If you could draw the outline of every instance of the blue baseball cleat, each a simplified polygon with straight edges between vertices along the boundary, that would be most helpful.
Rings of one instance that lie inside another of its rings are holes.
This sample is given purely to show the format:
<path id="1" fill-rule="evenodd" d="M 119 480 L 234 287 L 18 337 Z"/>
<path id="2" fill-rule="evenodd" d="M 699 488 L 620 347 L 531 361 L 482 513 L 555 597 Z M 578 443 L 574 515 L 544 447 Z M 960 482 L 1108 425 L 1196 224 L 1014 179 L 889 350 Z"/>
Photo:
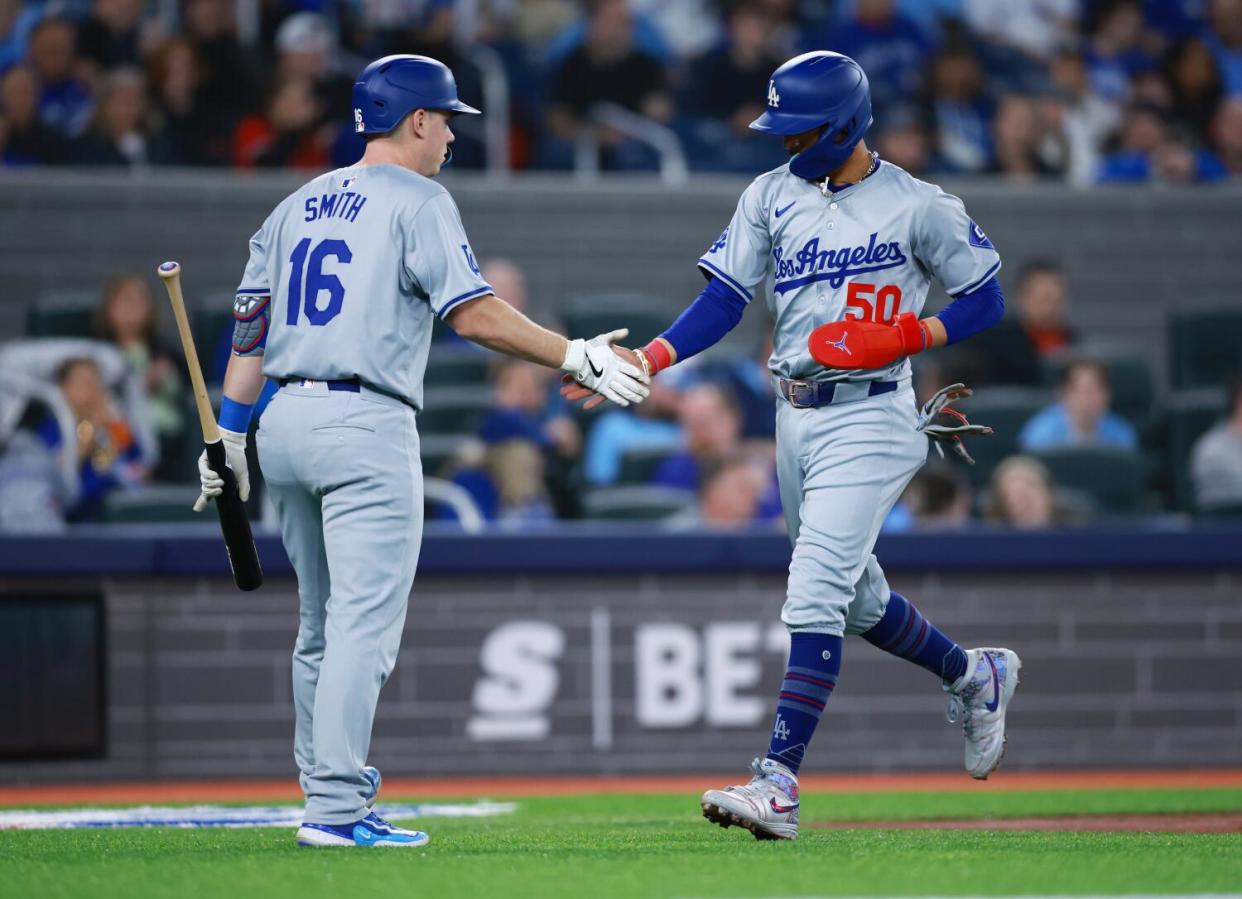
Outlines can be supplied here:
<path id="1" fill-rule="evenodd" d="M 371 786 L 369 791 L 366 795 L 366 808 L 373 809 L 378 796 L 382 781 L 382 777 L 377 768 L 369 766 L 362 768 L 362 773 L 365 779 L 369 782 Z"/>
<path id="2" fill-rule="evenodd" d="M 298 845 L 306 847 L 387 847 L 410 848 L 423 846 L 429 844 L 429 837 L 425 832 L 401 829 L 393 826 L 372 812 L 357 822 L 339 825 L 303 823 L 297 833 Z"/>

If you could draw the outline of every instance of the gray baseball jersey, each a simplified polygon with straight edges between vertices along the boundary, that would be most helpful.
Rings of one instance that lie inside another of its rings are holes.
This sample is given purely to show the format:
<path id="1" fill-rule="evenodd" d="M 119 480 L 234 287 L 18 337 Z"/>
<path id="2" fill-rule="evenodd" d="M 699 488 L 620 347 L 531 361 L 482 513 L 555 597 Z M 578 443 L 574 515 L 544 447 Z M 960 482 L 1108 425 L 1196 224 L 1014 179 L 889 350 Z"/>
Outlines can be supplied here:
<path id="1" fill-rule="evenodd" d="M 422 383 L 432 336 L 433 314 L 443 316 L 464 302 L 493 293 L 481 274 L 452 198 L 442 185 L 394 164 L 343 168 L 316 177 L 280 203 L 250 240 L 250 258 L 237 293 L 237 310 L 244 310 L 270 296 L 270 330 L 267 335 L 263 371 L 268 378 L 356 379 L 422 407 Z"/>
<path id="2" fill-rule="evenodd" d="M 792 175 L 787 164 L 755 179 L 742 195 L 730 224 L 697 263 L 706 274 L 720 278 L 749 302 L 762 283 L 774 325 L 774 348 L 768 364 L 773 374 L 792 379 L 839 380 L 897 380 L 910 375 L 907 359 L 885 369 L 865 372 L 827 370 L 814 361 L 808 350 L 809 335 L 819 325 L 851 317 L 887 323 L 901 312 L 921 313 L 933 276 L 955 297 L 981 286 L 1000 269 L 1000 259 L 993 245 L 966 213 L 962 201 L 933 185 L 916 179 L 899 167 L 883 161 L 864 181 L 825 195 L 817 185 Z"/>

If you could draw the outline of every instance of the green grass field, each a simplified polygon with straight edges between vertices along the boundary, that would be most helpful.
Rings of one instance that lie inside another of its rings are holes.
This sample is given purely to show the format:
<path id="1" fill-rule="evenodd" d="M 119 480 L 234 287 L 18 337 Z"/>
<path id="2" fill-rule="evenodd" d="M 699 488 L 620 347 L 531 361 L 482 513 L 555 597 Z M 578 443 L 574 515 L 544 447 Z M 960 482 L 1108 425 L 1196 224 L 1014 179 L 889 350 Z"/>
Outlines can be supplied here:
<path id="1" fill-rule="evenodd" d="M 811 822 L 1032 816 L 1036 815 L 1242 811 L 1242 790 L 1102 791 L 803 795 L 803 831 L 797 843 L 758 842 L 737 827 L 725 831 L 701 819 L 694 795 L 581 796 L 520 801 L 516 814 L 496 818 L 428 820 L 432 844 L 421 850 L 301 850 L 288 829 L 224 830 L 143 829 L 52 831 L 0 831 L 0 897 L 177 897 L 265 897 L 530 897 L 778 897 L 898 895 L 925 896 L 1242 893 L 1242 834 L 1051 833 L 966 831 L 826 830 L 806 826 Z"/>

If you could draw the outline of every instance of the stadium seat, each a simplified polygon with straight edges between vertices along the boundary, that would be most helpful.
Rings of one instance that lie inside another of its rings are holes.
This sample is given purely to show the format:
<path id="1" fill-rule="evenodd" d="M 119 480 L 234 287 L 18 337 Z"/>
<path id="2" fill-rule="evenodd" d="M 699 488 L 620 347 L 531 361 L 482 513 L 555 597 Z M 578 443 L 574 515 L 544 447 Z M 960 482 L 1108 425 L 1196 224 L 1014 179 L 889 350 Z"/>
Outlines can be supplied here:
<path id="1" fill-rule="evenodd" d="M 637 448 L 628 450 L 623 454 L 617 484 L 637 485 L 649 484 L 660 463 L 669 456 L 672 451 L 669 447 L 658 447 L 654 448 Z"/>
<path id="2" fill-rule="evenodd" d="M 968 440 L 968 449 L 977 464 L 969 468 L 969 476 L 976 487 L 986 484 L 997 466 L 1004 459 L 1018 452 L 1018 435 L 1028 420 L 1053 400 L 1051 392 L 1042 388 L 1001 387 L 981 387 L 975 395 L 956 404 L 975 423 L 991 426 L 995 432 L 992 436 L 972 438 Z"/>
<path id="3" fill-rule="evenodd" d="M 438 387 L 425 389 L 423 407 L 418 416 L 418 426 L 420 435 L 474 433 L 483 417 L 492 406 L 491 391 L 470 387 Z"/>
<path id="4" fill-rule="evenodd" d="M 696 501 L 695 491 L 666 487 L 636 486 L 626 486 L 593 488 L 583 495 L 583 507 L 584 517 L 597 520 L 615 520 L 650 521 L 666 519 L 693 508 Z"/>
<path id="5" fill-rule="evenodd" d="M 624 327 L 629 329 L 628 345 L 641 345 L 651 340 L 668 327 L 681 311 L 682 307 L 673 308 L 655 297 L 643 294 L 614 293 L 579 296 L 571 299 L 565 321 L 568 335 L 573 338 L 590 338 L 604 332 Z"/>
<path id="6" fill-rule="evenodd" d="M 491 356 L 477 347 L 433 344 L 428 361 L 424 383 L 430 387 L 448 387 L 484 385 L 487 381 L 489 364 L 498 357 Z"/>
<path id="7" fill-rule="evenodd" d="M 32 337 L 91 337 L 93 333 L 93 317 L 100 298 L 99 290 L 93 288 L 49 290 L 27 309 L 26 335 Z"/>
<path id="8" fill-rule="evenodd" d="M 1045 379 L 1051 388 L 1057 385 L 1066 366 L 1072 359 L 1086 358 L 1098 361 L 1105 366 L 1111 387 L 1113 411 L 1123 416 L 1140 431 L 1146 428 L 1153 419 L 1155 403 L 1155 381 L 1149 358 L 1133 348 L 1111 344 L 1088 344 L 1045 362 Z"/>
<path id="9" fill-rule="evenodd" d="M 471 434 L 461 433 L 437 433 L 433 434 L 420 434 L 420 455 L 424 477 L 442 477 L 449 463 L 455 460 L 469 442 L 476 439 Z"/>
<path id="10" fill-rule="evenodd" d="M 1235 306 L 1218 309 L 1176 313 L 1170 316 L 1168 336 L 1169 369 L 1171 385 L 1176 389 L 1200 387 L 1221 386 L 1232 376 L 1242 375 L 1242 310 Z"/>
<path id="11" fill-rule="evenodd" d="M 203 517 L 191 509 L 201 487 L 197 482 L 183 484 L 146 486 L 129 490 L 116 490 L 108 494 L 104 503 L 104 521 L 118 523 L 158 523 L 204 521 Z"/>
<path id="12" fill-rule="evenodd" d="M 1031 454 L 1048 467 L 1057 486 L 1088 495 L 1106 515 L 1131 515 L 1141 510 L 1145 492 L 1146 468 L 1141 455 L 1130 451 L 1103 447 L 1067 447 L 1042 451 Z"/>
<path id="13" fill-rule="evenodd" d="M 1168 466 L 1172 474 L 1172 485 L 1174 500 L 1178 508 L 1187 511 L 1194 510 L 1194 494 L 1190 474 L 1190 457 L 1195 442 L 1223 416 L 1225 404 L 1225 391 L 1221 388 L 1202 388 L 1175 392 L 1170 399 L 1168 413 Z"/>

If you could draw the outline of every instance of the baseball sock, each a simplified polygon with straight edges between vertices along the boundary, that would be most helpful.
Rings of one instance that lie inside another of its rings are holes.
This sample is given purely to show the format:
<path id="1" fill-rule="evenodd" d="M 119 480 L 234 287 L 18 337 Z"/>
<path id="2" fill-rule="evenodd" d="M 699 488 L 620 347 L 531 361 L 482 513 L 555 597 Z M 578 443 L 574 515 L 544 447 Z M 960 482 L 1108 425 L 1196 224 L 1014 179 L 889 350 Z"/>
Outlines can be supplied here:
<path id="1" fill-rule="evenodd" d="M 938 675 L 946 682 L 954 683 L 967 671 L 967 657 L 965 651 L 928 621 L 909 600 L 900 594 L 892 592 L 885 614 L 875 626 L 861 635 L 864 639 L 883 650 L 915 663 Z"/>
<path id="2" fill-rule="evenodd" d="M 792 634 L 787 671 L 780 691 L 775 721 L 767 757 L 785 765 L 795 774 L 799 771 L 804 754 L 839 675 L 841 667 L 842 637 L 817 633 L 796 632 Z"/>

